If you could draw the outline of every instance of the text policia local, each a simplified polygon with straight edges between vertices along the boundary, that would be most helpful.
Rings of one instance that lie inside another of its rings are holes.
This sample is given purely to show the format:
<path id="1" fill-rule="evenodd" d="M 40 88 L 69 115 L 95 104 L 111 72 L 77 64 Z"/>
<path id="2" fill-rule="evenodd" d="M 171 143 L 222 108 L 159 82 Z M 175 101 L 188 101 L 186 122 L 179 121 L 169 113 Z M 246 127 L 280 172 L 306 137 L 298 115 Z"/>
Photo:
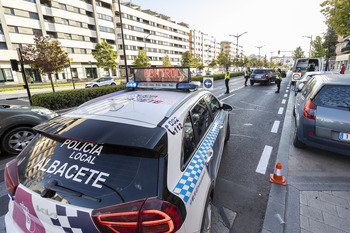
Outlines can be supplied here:
<path id="1" fill-rule="evenodd" d="M 110 174 L 93 169 L 81 166 L 75 165 L 71 165 L 67 162 L 63 163 L 58 160 L 54 160 L 49 166 L 50 158 L 44 158 L 35 165 L 34 168 L 38 168 L 39 170 L 49 174 L 58 175 L 67 179 L 70 179 L 76 182 L 87 184 L 97 188 L 103 188 L 99 183 L 103 183 Z M 71 154 L 67 157 L 70 159 L 94 165 L 93 164 L 97 156 L 100 156 L 103 146 L 101 145 L 90 143 L 86 143 L 68 139 L 60 146 L 69 150 L 73 150 Z"/>

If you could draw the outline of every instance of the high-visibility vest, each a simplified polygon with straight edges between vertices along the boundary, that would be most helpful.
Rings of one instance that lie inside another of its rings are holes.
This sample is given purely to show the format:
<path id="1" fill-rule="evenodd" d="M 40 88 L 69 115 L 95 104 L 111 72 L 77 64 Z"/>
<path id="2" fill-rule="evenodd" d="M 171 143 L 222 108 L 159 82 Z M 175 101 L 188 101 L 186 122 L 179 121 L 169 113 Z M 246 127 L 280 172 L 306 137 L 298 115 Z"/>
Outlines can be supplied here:
<path id="1" fill-rule="evenodd" d="M 281 79 L 282 81 L 282 77 L 280 72 L 277 72 L 276 79 Z"/>
<path id="2" fill-rule="evenodd" d="M 228 70 L 225 74 L 225 80 L 230 79 L 230 72 Z"/>
<path id="3" fill-rule="evenodd" d="M 245 70 L 245 72 L 244 76 L 249 76 L 249 71 L 247 70 Z"/>

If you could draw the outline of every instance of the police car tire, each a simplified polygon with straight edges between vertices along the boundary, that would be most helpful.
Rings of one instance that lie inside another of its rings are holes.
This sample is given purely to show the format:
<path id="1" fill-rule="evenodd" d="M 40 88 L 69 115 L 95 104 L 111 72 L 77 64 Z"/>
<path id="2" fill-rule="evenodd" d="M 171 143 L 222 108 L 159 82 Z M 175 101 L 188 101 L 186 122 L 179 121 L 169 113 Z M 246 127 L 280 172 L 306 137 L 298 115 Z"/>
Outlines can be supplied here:
<path id="1" fill-rule="evenodd" d="M 204 211 L 203 216 L 201 227 L 201 233 L 210 233 L 211 231 L 212 224 L 213 206 L 212 201 L 210 195 L 207 199 L 207 200 Z"/>
<path id="2" fill-rule="evenodd" d="M 4 151 L 5 153 L 15 155 L 20 153 L 21 151 L 13 149 L 10 145 L 10 141 L 11 137 L 12 137 L 19 133 L 27 132 L 28 134 L 35 135 L 36 133 L 31 127 L 24 126 L 20 127 L 14 128 L 10 130 L 3 135 L 1 143 L 1 147 Z M 28 143 L 31 141 L 30 139 Z M 24 149 L 23 147 L 22 149 Z"/>

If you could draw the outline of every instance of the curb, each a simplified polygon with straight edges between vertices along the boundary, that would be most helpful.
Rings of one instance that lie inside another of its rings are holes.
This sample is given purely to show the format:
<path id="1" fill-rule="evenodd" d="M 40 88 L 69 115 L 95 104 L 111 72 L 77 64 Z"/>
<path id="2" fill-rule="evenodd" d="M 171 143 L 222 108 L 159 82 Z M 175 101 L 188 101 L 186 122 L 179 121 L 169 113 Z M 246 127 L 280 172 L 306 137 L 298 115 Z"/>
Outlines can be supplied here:
<path id="1" fill-rule="evenodd" d="M 271 185 L 269 197 L 267 206 L 265 214 L 264 225 L 263 223 L 262 233 L 279 233 L 284 232 L 285 227 L 286 223 L 285 216 L 287 193 L 290 189 L 288 186 L 284 186 L 273 183 Z M 289 94 L 288 104 L 284 120 L 282 133 L 277 154 L 276 163 L 279 162 L 282 164 L 282 170 L 284 167 L 284 175 L 288 182 L 288 175 L 286 171 L 288 171 L 288 165 L 290 142 L 290 135 L 292 127 L 292 123 L 291 125 L 293 115 L 292 113 L 293 109 L 292 98 L 295 96 L 290 93 Z M 289 87 L 289 92 L 291 89 Z"/>

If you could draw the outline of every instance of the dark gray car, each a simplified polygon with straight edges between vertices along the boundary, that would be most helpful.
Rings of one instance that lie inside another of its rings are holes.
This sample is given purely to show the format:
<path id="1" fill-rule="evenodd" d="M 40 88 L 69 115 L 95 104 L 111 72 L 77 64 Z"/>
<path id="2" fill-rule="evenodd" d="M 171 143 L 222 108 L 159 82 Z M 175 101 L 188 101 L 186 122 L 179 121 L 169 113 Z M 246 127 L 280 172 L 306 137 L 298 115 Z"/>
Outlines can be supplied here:
<path id="1" fill-rule="evenodd" d="M 295 123 L 294 146 L 301 148 L 307 145 L 350 156 L 350 75 L 318 75 L 310 79 L 302 89 L 300 93 L 297 95 L 294 109 Z"/>
<path id="2" fill-rule="evenodd" d="M 273 70 L 267 69 L 256 69 L 251 73 L 250 78 L 250 84 L 253 85 L 255 84 L 253 83 L 263 83 L 270 86 L 271 82 L 276 82 L 276 75 Z"/>
<path id="3" fill-rule="evenodd" d="M 48 109 L 40 107 L 34 107 L 15 105 L 0 105 L 0 149 L 6 153 L 13 154 L 17 154 L 23 150 L 26 145 L 33 139 L 36 134 L 32 127 L 41 123 L 56 116 L 56 113 Z"/>

